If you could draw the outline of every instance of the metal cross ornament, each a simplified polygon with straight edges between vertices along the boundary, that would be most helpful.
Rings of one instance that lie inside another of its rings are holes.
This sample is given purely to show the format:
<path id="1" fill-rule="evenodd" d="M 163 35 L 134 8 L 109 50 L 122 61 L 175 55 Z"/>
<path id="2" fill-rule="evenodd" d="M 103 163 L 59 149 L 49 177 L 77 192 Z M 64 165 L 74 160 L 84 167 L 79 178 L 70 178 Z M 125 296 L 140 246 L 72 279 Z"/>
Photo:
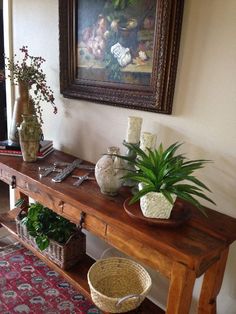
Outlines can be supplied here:
<path id="1" fill-rule="evenodd" d="M 80 164 L 84 161 L 80 159 L 77 159 L 72 162 L 73 163 L 63 162 L 56 162 L 52 165 L 47 167 L 39 167 L 39 172 L 40 178 L 45 177 L 54 172 L 55 172 L 59 173 L 54 177 L 53 176 L 52 181 L 57 183 L 60 182 L 61 182 L 72 173 L 75 168 L 84 169 L 91 171 L 94 171 L 95 167 L 90 165 L 86 165 Z M 65 167 L 64 169 L 58 168 L 56 167 Z"/>
<path id="2" fill-rule="evenodd" d="M 52 179 L 53 182 L 58 183 L 62 182 L 62 181 L 72 173 L 75 168 L 79 166 L 82 162 L 82 160 L 81 159 L 77 159 L 75 160 L 71 163 L 70 163 L 59 173 L 54 177 Z"/>
<path id="3" fill-rule="evenodd" d="M 85 181 L 88 180 L 95 180 L 95 177 L 91 177 L 89 176 L 90 172 L 86 173 L 85 175 L 81 176 L 72 175 L 72 178 L 78 179 L 73 185 L 78 187 L 79 186 Z"/>

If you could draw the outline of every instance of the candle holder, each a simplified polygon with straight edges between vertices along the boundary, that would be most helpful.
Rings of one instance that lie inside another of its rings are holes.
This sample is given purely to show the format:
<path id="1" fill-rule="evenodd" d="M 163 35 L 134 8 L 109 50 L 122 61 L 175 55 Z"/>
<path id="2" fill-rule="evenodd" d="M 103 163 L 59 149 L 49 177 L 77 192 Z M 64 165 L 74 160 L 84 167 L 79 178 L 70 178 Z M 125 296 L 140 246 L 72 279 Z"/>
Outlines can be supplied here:
<path id="1" fill-rule="evenodd" d="M 129 159 L 135 160 L 136 158 L 136 153 L 132 150 L 130 148 L 126 147 L 127 149 L 125 156 L 131 158 Z M 138 184 L 133 180 L 129 179 L 125 179 L 123 183 L 123 186 L 134 187 Z M 130 162 L 129 161 L 125 161 L 125 169 L 129 171 L 136 171 L 136 169 L 134 165 Z M 140 142 L 136 143 L 131 143 L 137 147 L 139 147 L 140 143 Z M 124 144 L 130 144 L 124 140 L 123 143 L 124 146 L 127 146 Z"/>

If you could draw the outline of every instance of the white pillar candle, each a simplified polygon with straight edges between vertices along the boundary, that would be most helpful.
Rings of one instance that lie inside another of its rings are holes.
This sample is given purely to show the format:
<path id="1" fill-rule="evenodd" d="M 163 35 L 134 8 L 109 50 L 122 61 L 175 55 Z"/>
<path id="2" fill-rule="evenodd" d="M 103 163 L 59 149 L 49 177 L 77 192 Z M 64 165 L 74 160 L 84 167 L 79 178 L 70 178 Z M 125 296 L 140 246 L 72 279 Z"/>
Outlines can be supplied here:
<path id="1" fill-rule="evenodd" d="M 148 152 L 147 148 L 152 149 L 150 150 L 154 149 L 154 148 L 156 144 L 156 135 L 149 132 L 142 132 L 140 142 L 140 148 L 146 153 Z"/>
<path id="2" fill-rule="evenodd" d="M 128 126 L 126 135 L 126 139 L 125 139 L 127 143 L 131 143 L 134 144 L 139 143 L 140 139 L 140 135 L 141 131 L 142 121 L 143 120 L 141 117 L 137 117 L 131 116 L 129 117 L 128 118 Z"/>

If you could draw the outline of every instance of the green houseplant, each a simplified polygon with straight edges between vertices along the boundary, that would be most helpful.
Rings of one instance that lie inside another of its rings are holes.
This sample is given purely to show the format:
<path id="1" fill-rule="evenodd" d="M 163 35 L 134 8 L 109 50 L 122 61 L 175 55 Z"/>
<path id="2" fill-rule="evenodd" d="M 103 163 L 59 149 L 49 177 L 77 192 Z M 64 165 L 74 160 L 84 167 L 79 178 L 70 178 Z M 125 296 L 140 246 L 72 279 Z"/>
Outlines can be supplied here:
<path id="1" fill-rule="evenodd" d="M 16 204 L 21 210 L 16 218 L 16 227 L 18 236 L 35 249 L 39 248 L 41 250 L 41 254 L 43 255 L 63 269 L 68 269 L 71 267 L 84 257 L 86 252 L 86 239 L 85 234 L 81 232 L 82 226 L 82 220 L 80 221 L 79 228 L 68 220 L 58 215 L 48 208 L 36 202 L 28 206 L 23 199 L 19 199 Z"/>
<path id="2" fill-rule="evenodd" d="M 183 144 L 175 143 L 164 149 L 162 143 L 156 150 L 150 150 L 146 153 L 138 147 L 132 144 L 126 143 L 125 145 L 138 156 L 134 159 L 124 156 L 118 156 L 121 158 L 134 165 L 136 170 L 134 171 L 127 171 L 127 173 L 124 177 L 124 179 L 131 179 L 139 183 L 139 191 L 130 199 L 130 205 L 138 201 L 138 200 L 151 193 L 156 192 L 161 194 L 162 199 L 161 203 L 167 201 L 172 209 L 176 197 L 184 200 L 196 206 L 202 213 L 206 215 L 203 207 L 199 201 L 195 196 L 206 200 L 214 204 L 215 204 L 210 198 L 205 195 L 205 190 L 210 191 L 208 187 L 193 174 L 195 170 L 202 168 L 210 161 L 201 159 L 197 160 L 188 160 L 181 154 L 176 154 L 177 149 Z"/>
<path id="3" fill-rule="evenodd" d="M 44 102 L 49 103 L 52 107 L 55 114 L 57 113 L 57 108 L 54 102 L 55 100 L 53 92 L 47 84 L 46 75 L 43 70 L 42 66 L 45 61 L 45 59 L 41 57 L 37 57 L 30 55 L 27 46 L 23 46 L 23 47 L 19 49 L 22 54 L 21 60 L 16 60 L 16 55 L 12 58 L 5 57 L 6 61 L 6 67 L 9 71 L 7 76 L 11 81 L 14 85 L 18 85 L 22 88 L 26 89 L 28 93 L 31 90 L 31 97 L 30 102 L 28 98 L 28 103 L 25 103 L 22 113 L 32 113 L 31 108 L 28 107 L 33 103 L 35 114 L 36 112 L 40 124 L 43 124 L 42 115 L 42 108 L 41 103 Z"/>
<path id="4" fill-rule="evenodd" d="M 9 140 L 16 143 L 19 143 L 19 139 L 18 128 L 23 120 L 23 116 L 28 118 L 30 116 L 31 120 L 42 127 L 43 122 L 42 115 L 43 110 L 42 107 L 42 103 L 47 103 L 51 105 L 55 114 L 57 113 L 57 108 L 54 103 L 55 99 L 52 89 L 47 84 L 46 75 L 43 69 L 43 63 L 46 61 L 41 56 L 37 57 L 30 55 L 27 46 L 24 46 L 19 49 L 21 53 L 20 59 L 18 59 L 16 53 L 12 58 L 6 57 L 6 68 L 8 71 L 6 77 L 10 79 L 13 85 L 18 85 L 18 96 L 14 104 L 14 106 L 9 136 Z M 29 138 L 30 142 L 33 139 Z"/>
<path id="5" fill-rule="evenodd" d="M 50 239 L 62 244 L 65 244 L 70 237 L 76 230 L 76 225 L 72 223 L 66 219 L 58 215 L 48 208 L 43 206 L 39 203 L 31 204 L 28 210 L 27 216 L 22 219 L 21 223 L 25 225 L 30 236 L 34 237 L 37 245 L 40 250 L 45 250 L 49 245 Z"/>

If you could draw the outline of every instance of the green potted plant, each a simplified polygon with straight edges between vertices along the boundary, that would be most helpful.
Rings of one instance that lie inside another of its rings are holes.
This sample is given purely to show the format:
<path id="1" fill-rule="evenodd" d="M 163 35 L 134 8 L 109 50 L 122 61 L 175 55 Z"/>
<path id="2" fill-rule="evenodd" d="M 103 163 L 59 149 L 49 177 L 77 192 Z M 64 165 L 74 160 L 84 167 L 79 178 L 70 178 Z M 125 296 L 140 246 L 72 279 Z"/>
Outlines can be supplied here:
<path id="1" fill-rule="evenodd" d="M 15 101 L 12 119 L 12 123 L 9 134 L 9 139 L 14 142 L 18 142 L 17 128 L 23 120 L 22 115 L 36 115 L 38 123 L 42 126 L 43 122 L 42 115 L 42 103 L 45 102 L 51 105 L 55 114 L 58 112 L 54 102 L 55 100 L 53 92 L 47 84 L 46 76 L 42 68 L 45 61 L 41 56 L 37 57 L 30 55 L 27 46 L 24 46 L 19 49 L 22 55 L 20 59 L 17 59 L 15 54 L 12 58 L 5 57 L 6 61 L 6 68 L 8 71 L 6 78 L 10 78 L 13 85 L 18 85 L 19 92 L 19 96 Z"/>
<path id="2" fill-rule="evenodd" d="M 50 239 L 62 244 L 65 244 L 69 238 L 76 230 L 76 225 L 72 223 L 66 219 L 58 215 L 48 208 L 43 206 L 39 203 L 34 203 L 30 205 L 28 211 L 27 216 L 22 219 L 21 223 L 25 225 L 30 236 L 34 237 L 37 245 L 40 250 L 45 250 L 49 245 Z"/>
<path id="3" fill-rule="evenodd" d="M 78 260 L 82 258 L 85 253 L 85 235 L 77 228 L 75 224 L 57 214 L 48 208 L 37 202 L 30 205 L 27 211 L 27 213 L 22 210 L 16 220 L 17 228 L 17 232 L 21 238 L 33 246 L 38 248 L 43 252 L 41 253 L 64 269 L 68 268 L 75 264 Z M 18 206 L 22 203 L 19 200 Z"/>
<path id="4" fill-rule="evenodd" d="M 19 49 L 22 54 L 21 60 L 16 60 L 16 55 L 12 58 L 5 57 L 6 61 L 6 67 L 9 71 L 7 76 L 11 81 L 14 85 L 19 85 L 20 88 L 28 91 L 26 92 L 32 91 L 31 95 L 31 102 L 25 103 L 21 113 L 32 113 L 32 109 L 28 107 L 31 105 L 35 106 L 34 110 L 38 117 L 40 124 L 43 124 L 42 115 L 42 108 L 41 103 L 44 102 L 51 104 L 54 113 L 57 114 L 57 108 L 54 102 L 55 100 L 53 92 L 48 84 L 47 86 L 46 76 L 43 70 L 42 66 L 45 61 L 45 59 L 40 56 L 39 57 L 35 57 L 29 54 L 28 46 L 24 46 Z"/>
<path id="5" fill-rule="evenodd" d="M 205 216 L 206 214 L 203 207 L 199 201 L 195 196 L 206 200 L 214 204 L 215 204 L 211 199 L 204 194 L 205 190 L 210 191 L 208 187 L 193 174 L 198 169 L 203 168 L 205 164 L 209 162 L 208 160 L 198 159 L 200 160 L 188 160 L 181 154 L 176 154 L 177 149 L 183 144 L 175 143 L 164 149 L 162 143 L 157 149 L 153 150 L 148 149 L 147 153 L 138 147 L 132 144 L 126 143 L 125 145 L 138 156 L 134 159 L 126 156 L 118 156 L 121 158 L 134 165 L 136 170 L 132 171 L 128 170 L 124 178 L 133 180 L 138 183 L 139 189 L 133 196 L 128 204 L 132 204 L 140 200 L 140 206 L 144 216 L 151 218 L 156 218 L 169 219 L 171 211 L 176 198 L 177 197 L 195 205 Z"/>

